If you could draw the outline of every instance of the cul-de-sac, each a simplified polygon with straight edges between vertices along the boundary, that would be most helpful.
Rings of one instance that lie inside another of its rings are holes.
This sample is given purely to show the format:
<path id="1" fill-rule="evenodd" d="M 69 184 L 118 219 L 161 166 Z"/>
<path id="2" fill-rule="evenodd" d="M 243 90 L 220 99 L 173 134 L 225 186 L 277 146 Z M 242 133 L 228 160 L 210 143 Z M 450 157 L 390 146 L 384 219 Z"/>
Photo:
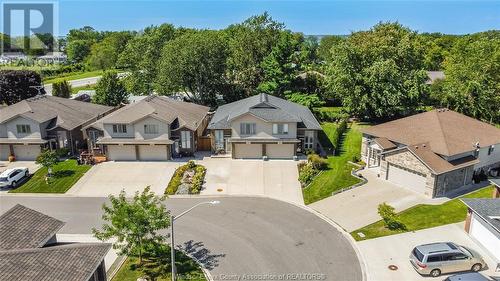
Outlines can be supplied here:
<path id="1" fill-rule="evenodd" d="M 0 281 L 164 281 L 265 280 L 403 281 L 407 280 L 500 281 L 500 20 L 500 2 L 494 1 L 226 1 L 8 1 L 0 3 L 2 13 L 0 67 Z"/>

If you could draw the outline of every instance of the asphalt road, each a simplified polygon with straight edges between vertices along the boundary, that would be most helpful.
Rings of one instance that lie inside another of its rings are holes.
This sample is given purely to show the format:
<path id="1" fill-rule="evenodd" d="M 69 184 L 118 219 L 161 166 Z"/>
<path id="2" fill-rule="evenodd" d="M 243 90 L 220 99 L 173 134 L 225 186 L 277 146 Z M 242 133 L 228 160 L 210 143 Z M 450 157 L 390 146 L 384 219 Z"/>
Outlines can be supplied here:
<path id="1" fill-rule="evenodd" d="M 260 198 L 220 198 L 220 205 L 203 205 L 176 221 L 176 245 L 182 247 L 203 262 L 211 272 L 214 278 L 222 280 L 248 280 L 253 277 L 263 280 L 272 280 L 285 273 L 284 280 L 344 280 L 353 281 L 362 280 L 362 271 L 356 254 L 348 240 L 336 229 L 315 215 L 298 207 L 279 201 Z M 101 198 L 48 197 L 0 196 L 0 213 L 19 203 L 42 212 L 66 222 L 60 233 L 69 234 L 82 234 L 91 233 L 91 228 L 101 226 L 101 206 L 107 199 Z M 202 199 L 167 199 L 167 206 L 175 215 L 190 207 Z"/>
<path id="2" fill-rule="evenodd" d="M 68 82 L 73 88 L 80 87 L 97 84 L 97 83 L 101 77 L 102 76 L 95 76 L 97 77 L 92 77 L 68 81 Z M 48 84 L 44 85 L 44 87 L 45 90 L 47 95 L 51 95 L 52 93 L 52 84 Z"/>

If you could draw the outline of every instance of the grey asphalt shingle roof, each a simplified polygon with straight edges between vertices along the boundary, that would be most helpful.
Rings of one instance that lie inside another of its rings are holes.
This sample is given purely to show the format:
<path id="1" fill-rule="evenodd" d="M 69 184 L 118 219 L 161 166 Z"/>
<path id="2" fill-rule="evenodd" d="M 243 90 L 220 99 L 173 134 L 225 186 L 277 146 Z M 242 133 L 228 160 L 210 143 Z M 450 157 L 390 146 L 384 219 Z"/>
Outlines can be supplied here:
<path id="1" fill-rule="evenodd" d="M 19 281 L 33 280 L 42 281 L 88 281 L 102 261 L 104 257 L 111 247 L 111 244 L 95 243 L 76 243 L 42 248 L 16 250 L 4 251 L 0 251 L 0 280 Z"/>
<path id="2" fill-rule="evenodd" d="M 3 123 L 13 118 L 20 116 L 31 119 L 39 123 L 41 123 L 55 119 L 54 124 L 55 125 L 67 130 L 71 130 L 100 115 L 110 111 L 114 108 L 111 107 L 84 102 L 75 100 L 45 95 L 30 98 L 4 108 L 0 112 L 0 123 Z"/>
<path id="3" fill-rule="evenodd" d="M 464 198 L 460 200 L 462 200 L 472 211 L 476 213 L 495 229 L 500 234 L 500 199 L 496 198 L 481 199 L 477 198 Z"/>
<path id="4" fill-rule="evenodd" d="M 64 226 L 63 222 L 18 204 L 0 216 L 0 250 L 5 250 L 41 247 Z"/>
<path id="5" fill-rule="evenodd" d="M 230 124 L 231 120 L 244 114 L 249 113 L 268 122 L 294 122 L 303 123 L 304 127 L 308 129 L 321 130 L 321 126 L 312 113 L 307 107 L 267 94 L 259 94 L 231 103 L 219 107 L 213 117 L 207 129 L 231 129 Z"/>

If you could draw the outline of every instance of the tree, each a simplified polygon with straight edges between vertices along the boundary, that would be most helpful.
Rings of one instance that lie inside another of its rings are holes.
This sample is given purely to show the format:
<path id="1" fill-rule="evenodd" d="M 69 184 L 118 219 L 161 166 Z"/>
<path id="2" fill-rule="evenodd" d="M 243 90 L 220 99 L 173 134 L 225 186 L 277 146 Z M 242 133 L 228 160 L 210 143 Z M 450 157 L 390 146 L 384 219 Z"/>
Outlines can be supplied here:
<path id="1" fill-rule="evenodd" d="M 35 163 L 41 165 L 45 168 L 47 169 L 47 178 L 51 176 L 52 172 L 52 167 L 57 164 L 60 161 L 56 152 L 51 150 L 44 150 L 37 156 L 36 161 Z"/>
<path id="2" fill-rule="evenodd" d="M 39 91 L 36 87 L 41 87 L 42 85 L 41 79 L 39 74 L 33 71 L 19 70 L 0 70 L 0 104 L 5 104 L 10 105 L 21 101 L 28 98 L 33 97 L 39 94 L 45 94 L 45 91 L 42 87 Z"/>
<path id="3" fill-rule="evenodd" d="M 311 109 L 315 107 L 319 107 L 325 103 L 315 94 L 291 93 L 293 94 L 291 94 L 287 95 L 287 99 L 292 102 L 305 106 Z"/>
<path id="4" fill-rule="evenodd" d="M 58 97 L 67 98 L 71 97 L 71 85 L 65 80 L 64 80 L 60 82 L 56 82 L 52 84 L 52 95 Z"/>
<path id="5" fill-rule="evenodd" d="M 208 105 L 216 105 L 216 94 L 223 94 L 224 85 L 227 81 L 225 74 L 227 54 L 225 39 L 219 31 L 190 31 L 168 42 L 164 47 L 160 61 L 159 67 L 159 71 L 156 83 L 158 86 L 156 90 L 161 94 L 168 94 L 179 91 L 185 92 L 191 100 L 197 103 Z"/>
<path id="6" fill-rule="evenodd" d="M 90 51 L 90 53 L 86 60 L 87 65 L 92 69 L 99 69 L 103 70 L 113 68 L 115 68 L 117 65 L 118 58 L 120 54 L 124 49 L 127 43 L 132 36 L 130 32 L 112 32 L 107 34 L 103 40 L 92 45 Z"/>
<path id="7" fill-rule="evenodd" d="M 116 238 L 117 242 L 113 244 L 114 249 L 118 249 L 124 255 L 133 255 L 139 257 L 139 265 L 142 265 L 144 250 L 149 247 L 160 244 L 165 239 L 157 232 L 170 226 L 170 215 L 163 204 L 164 198 L 156 196 L 154 192 L 151 192 L 149 187 L 146 187 L 142 193 L 136 192 L 132 200 L 128 200 L 123 189 L 117 197 L 110 195 L 109 197 L 110 205 L 103 205 L 103 213 L 102 218 L 106 223 L 102 226 L 102 230 L 92 229 L 94 236 L 101 241 L 106 241 L 112 238 Z"/>
<path id="8" fill-rule="evenodd" d="M 75 63 L 83 62 L 85 59 L 90 53 L 91 45 L 88 41 L 82 40 L 75 40 L 67 43 L 66 49 L 67 57 L 68 55 L 68 60 Z"/>
<path id="9" fill-rule="evenodd" d="M 495 38 L 489 38 L 486 36 L 477 35 L 464 37 L 457 42 L 444 63 L 445 78 L 440 85 L 440 87 L 434 87 L 433 97 L 437 100 L 437 104 L 452 109 L 470 116 L 490 122 L 500 123 L 500 36 Z"/>
<path id="10" fill-rule="evenodd" d="M 416 39 L 416 33 L 396 23 L 379 23 L 368 31 L 356 32 L 343 42 L 332 49 L 335 54 L 327 67 L 328 81 L 328 90 L 335 97 L 342 101 L 342 105 L 352 114 L 362 117 L 366 117 L 374 119 L 381 118 L 388 118 L 400 115 L 406 115 L 414 111 L 420 105 L 425 93 L 425 83 L 427 75 L 424 69 L 421 47 Z"/>
<path id="11" fill-rule="evenodd" d="M 332 53 L 332 48 L 337 45 L 338 45 L 345 40 L 345 38 L 340 36 L 333 35 L 329 35 L 321 38 L 318 49 L 318 56 L 321 60 L 326 61 L 330 61 L 333 54 Z"/>
<path id="12" fill-rule="evenodd" d="M 116 71 L 106 71 L 98 82 L 96 86 L 96 92 L 92 99 L 94 103 L 110 106 L 117 106 L 123 103 L 128 102 L 128 94 L 122 82 L 118 76 Z"/>

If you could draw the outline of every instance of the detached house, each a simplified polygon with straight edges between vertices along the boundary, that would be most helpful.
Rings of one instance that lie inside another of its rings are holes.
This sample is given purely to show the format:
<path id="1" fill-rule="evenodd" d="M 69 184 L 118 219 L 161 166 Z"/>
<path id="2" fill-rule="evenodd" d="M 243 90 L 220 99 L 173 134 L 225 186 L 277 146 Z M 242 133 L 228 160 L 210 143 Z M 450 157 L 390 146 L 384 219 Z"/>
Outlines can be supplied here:
<path id="1" fill-rule="evenodd" d="M 362 160 L 366 162 L 369 168 L 377 168 L 380 177 L 398 185 L 404 186 L 431 197 L 440 197 L 472 183 L 474 174 L 487 174 L 493 169 L 500 167 L 500 129 L 488 124 L 447 109 L 438 109 L 363 129 L 361 152 Z"/>
<path id="2" fill-rule="evenodd" d="M 213 117 L 208 127 L 211 133 L 212 145 L 212 150 L 217 153 L 223 152 L 231 154 L 233 158 L 261 158 L 265 155 L 269 158 L 291 158 L 296 155 L 298 151 L 302 152 L 308 149 L 318 150 L 318 133 L 322 128 L 312 113 L 307 107 L 273 96 L 265 94 L 260 94 L 248 98 L 224 105 L 219 107 Z"/>
<path id="3" fill-rule="evenodd" d="M 32 161 L 38 156 L 42 148 L 49 148 L 53 149 L 62 148 L 68 148 L 72 153 L 76 153 L 78 149 L 84 147 L 85 143 L 81 129 L 83 126 L 98 119 L 114 109 L 111 107 L 99 105 L 68 99 L 44 95 L 45 96 L 37 96 L 0 109 L 0 161 L 7 160 L 10 155 L 14 155 L 17 160 L 23 160 Z"/>
<path id="4" fill-rule="evenodd" d="M 149 96 L 141 100 L 127 105 L 84 128 L 85 133 L 88 137 L 89 149 L 95 153 L 103 153 L 109 160 L 122 161 L 140 160 L 151 161 L 167 160 L 179 155 L 192 155 L 198 148 L 198 141 L 207 127 L 209 108 L 197 104 L 179 101 L 167 97 L 155 96 Z"/>

